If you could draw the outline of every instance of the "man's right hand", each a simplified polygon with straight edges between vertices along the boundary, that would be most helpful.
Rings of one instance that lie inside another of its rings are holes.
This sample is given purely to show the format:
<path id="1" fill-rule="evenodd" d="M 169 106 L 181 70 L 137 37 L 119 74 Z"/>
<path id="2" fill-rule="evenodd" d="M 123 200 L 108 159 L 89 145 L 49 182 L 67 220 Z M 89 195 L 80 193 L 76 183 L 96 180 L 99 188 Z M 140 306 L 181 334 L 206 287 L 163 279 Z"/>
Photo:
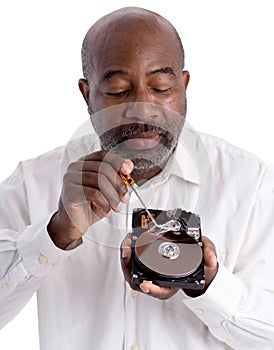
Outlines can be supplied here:
<path id="1" fill-rule="evenodd" d="M 129 202 L 129 195 L 128 188 L 118 174 L 120 172 L 125 175 L 129 175 L 132 171 L 134 166 L 131 160 L 125 160 L 113 152 L 103 151 L 98 151 L 78 160 L 69 166 L 63 180 L 63 185 L 59 202 L 58 210 L 53 216 L 48 226 L 48 232 L 55 245 L 62 249 L 66 248 L 69 244 L 83 236 L 89 226 L 101 219 L 110 215 L 111 210 L 118 212 L 120 211 L 119 202 Z"/>

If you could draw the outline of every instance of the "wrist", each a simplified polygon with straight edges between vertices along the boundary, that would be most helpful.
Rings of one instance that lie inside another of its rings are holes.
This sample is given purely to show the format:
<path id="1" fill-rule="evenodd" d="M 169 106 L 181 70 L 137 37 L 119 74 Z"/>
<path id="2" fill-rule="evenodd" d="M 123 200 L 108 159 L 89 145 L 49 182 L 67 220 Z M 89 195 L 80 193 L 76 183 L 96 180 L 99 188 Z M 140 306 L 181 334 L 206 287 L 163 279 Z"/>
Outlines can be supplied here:
<path id="1" fill-rule="evenodd" d="M 83 235 L 79 231 L 69 225 L 64 224 L 64 221 L 60 219 L 60 217 L 59 212 L 55 212 L 52 217 L 47 227 L 47 229 L 48 233 L 53 243 L 59 248 L 64 250 L 69 246 L 76 240 L 78 240 Z"/>

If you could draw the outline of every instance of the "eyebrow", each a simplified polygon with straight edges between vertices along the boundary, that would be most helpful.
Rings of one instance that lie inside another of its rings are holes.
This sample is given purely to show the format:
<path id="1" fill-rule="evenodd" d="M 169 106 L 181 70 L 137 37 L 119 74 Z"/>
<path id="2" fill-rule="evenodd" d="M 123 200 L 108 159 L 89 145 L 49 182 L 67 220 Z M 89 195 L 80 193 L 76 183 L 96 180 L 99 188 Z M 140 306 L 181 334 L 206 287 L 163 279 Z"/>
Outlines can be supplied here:
<path id="1" fill-rule="evenodd" d="M 124 71 L 120 70 L 109 70 L 111 71 L 106 71 L 108 72 L 104 73 L 103 78 L 103 80 L 107 80 L 111 78 L 112 76 L 117 75 L 122 75 L 126 76 L 128 74 Z"/>
<path id="2" fill-rule="evenodd" d="M 103 76 L 103 80 L 107 80 L 111 78 L 112 76 L 117 75 L 121 75 L 126 76 L 128 75 L 125 71 L 121 70 L 111 70 L 106 72 L 105 72 Z M 175 72 L 174 71 L 171 67 L 167 66 L 168 67 L 163 67 L 150 72 L 149 75 L 160 74 L 158 73 L 170 74 L 174 76 L 176 76 Z"/>
<path id="3" fill-rule="evenodd" d="M 174 76 L 176 76 L 176 75 L 174 71 L 171 67 L 167 66 L 167 67 L 160 68 L 155 70 L 150 73 L 151 74 L 157 74 L 159 73 L 170 74 Z"/>

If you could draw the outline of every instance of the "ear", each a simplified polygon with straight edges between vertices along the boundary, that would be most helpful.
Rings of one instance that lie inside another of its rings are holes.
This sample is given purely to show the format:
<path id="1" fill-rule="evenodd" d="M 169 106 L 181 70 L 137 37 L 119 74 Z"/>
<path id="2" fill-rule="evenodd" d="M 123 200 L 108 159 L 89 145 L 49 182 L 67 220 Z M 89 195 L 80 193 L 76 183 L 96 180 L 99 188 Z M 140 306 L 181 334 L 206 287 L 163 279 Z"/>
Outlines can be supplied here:
<path id="1" fill-rule="evenodd" d="M 80 90 L 88 106 L 89 102 L 89 94 L 90 90 L 88 82 L 86 79 L 79 79 L 78 84 Z"/>
<path id="2" fill-rule="evenodd" d="M 185 71 L 182 72 L 182 76 L 185 88 L 186 90 L 190 79 L 190 74 L 189 72 L 185 70 Z"/>

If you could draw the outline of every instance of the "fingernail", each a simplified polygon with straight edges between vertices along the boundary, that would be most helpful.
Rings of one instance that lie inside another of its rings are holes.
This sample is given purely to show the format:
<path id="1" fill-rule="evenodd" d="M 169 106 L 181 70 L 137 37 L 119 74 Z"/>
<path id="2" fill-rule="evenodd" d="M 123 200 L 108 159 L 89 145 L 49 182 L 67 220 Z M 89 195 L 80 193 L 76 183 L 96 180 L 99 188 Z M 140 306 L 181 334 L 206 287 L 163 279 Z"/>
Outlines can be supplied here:
<path id="1" fill-rule="evenodd" d="M 140 286 L 139 286 L 142 291 L 143 292 L 147 294 L 150 292 L 149 288 L 145 286 L 144 287 L 141 283 Z"/>
<path id="2" fill-rule="evenodd" d="M 128 191 L 123 195 L 123 201 L 128 202 L 130 199 L 130 195 Z"/>
<path id="3" fill-rule="evenodd" d="M 114 208 L 112 209 L 116 212 L 120 212 L 122 208 L 120 203 Z"/>
<path id="4" fill-rule="evenodd" d="M 122 257 L 123 259 L 127 258 L 126 249 L 122 248 Z"/>
<path id="5" fill-rule="evenodd" d="M 105 217 L 109 218 L 111 214 L 111 210 L 105 214 Z"/>
<path id="6" fill-rule="evenodd" d="M 214 254 L 210 259 L 211 259 L 212 265 L 214 265 L 214 269 L 217 263 L 217 258 Z"/>
<path id="7" fill-rule="evenodd" d="M 122 173 L 126 174 L 124 175 L 128 175 L 130 174 L 132 170 L 132 166 L 130 165 L 131 161 L 129 160 L 124 160 L 124 162 L 122 164 L 120 169 Z"/>
<path id="8" fill-rule="evenodd" d="M 145 293 L 150 293 L 150 291 L 149 287 L 143 284 L 143 283 L 152 284 L 153 282 L 148 280 L 144 280 L 140 285 L 141 290 Z"/>

